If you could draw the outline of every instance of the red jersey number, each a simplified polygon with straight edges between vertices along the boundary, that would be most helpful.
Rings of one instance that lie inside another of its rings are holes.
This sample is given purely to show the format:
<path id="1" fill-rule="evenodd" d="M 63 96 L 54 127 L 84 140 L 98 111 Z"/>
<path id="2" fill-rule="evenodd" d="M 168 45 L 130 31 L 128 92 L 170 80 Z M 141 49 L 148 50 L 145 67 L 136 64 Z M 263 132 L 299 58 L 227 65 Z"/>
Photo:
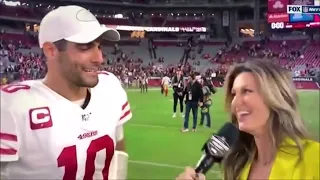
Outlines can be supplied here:
<path id="1" fill-rule="evenodd" d="M 95 171 L 95 161 L 97 152 L 104 150 L 106 155 L 105 164 L 105 165 L 102 171 L 103 180 L 108 180 L 108 174 L 109 168 L 114 152 L 114 144 L 112 139 L 107 135 L 106 135 L 91 141 L 91 142 L 87 150 L 87 155 L 86 160 L 85 171 L 83 180 L 93 180 L 93 176 Z M 63 178 L 63 180 L 75 180 L 77 177 L 77 171 L 78 167 L 77 160 L 77 149 L 76 145 L 72 145 L 74 146 L 65 147 L 60 154 L 57 160 L 58 166 L 59 167 L 65 167 L 65 172 Z"/>
<path id="2" fill-rule="evenodd" d="M 20 90 L 29 90 L 30 88 L 30 86 L 21 84 L 8 84 L 10 85 L 6 85 L 2 87 L 1 86 L 1 90 L 7 93 L 12 93 L 16 92 Z"/>

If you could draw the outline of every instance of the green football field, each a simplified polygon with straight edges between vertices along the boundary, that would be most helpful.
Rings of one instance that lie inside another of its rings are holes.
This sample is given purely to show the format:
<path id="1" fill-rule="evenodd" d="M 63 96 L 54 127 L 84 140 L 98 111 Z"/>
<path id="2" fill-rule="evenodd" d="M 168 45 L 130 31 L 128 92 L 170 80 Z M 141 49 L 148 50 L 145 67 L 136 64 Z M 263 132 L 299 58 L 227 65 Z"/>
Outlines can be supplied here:
<path id="1" fill-rule="evenodd" d="M 201 155 L 200 149 L 205 141 L 209 138 L 212 133 L 216 131 L 222 124 L 228 120 L 227 115 L 224 111 L 223 102 L 223 93 L 221 88 L 217 94 L 212 97 L 214 103 L 211 108 L 212 128 L 199 127 L 197 132 L 180 133 L 183 120 L 178 113 L 176 118 L 172 118 L 172 95 L 165 97 L 160 93 L 160 90 L 151 90 L 147 93 L 143 94 L 134 90 L 128 90 L 128 95 L 134 117 L 125 125 L 125 133 L 127 148 L 129 155 L 128 179 L 174 179 L 181 172 L 185 166 L 189 166 L 194 167 Z M 305 91 L 299 92 L 300 98 L 300 107 L 302 115 L 310 131 L 315 139 L 319 140 L 319 95 L 319 91 Z M 221 179 L 219 166 L 215 166 L 211 171 L 207 173 L 207 179 Z M 192 124 L 192 117 L 190 117 L 190 124 Z"/>

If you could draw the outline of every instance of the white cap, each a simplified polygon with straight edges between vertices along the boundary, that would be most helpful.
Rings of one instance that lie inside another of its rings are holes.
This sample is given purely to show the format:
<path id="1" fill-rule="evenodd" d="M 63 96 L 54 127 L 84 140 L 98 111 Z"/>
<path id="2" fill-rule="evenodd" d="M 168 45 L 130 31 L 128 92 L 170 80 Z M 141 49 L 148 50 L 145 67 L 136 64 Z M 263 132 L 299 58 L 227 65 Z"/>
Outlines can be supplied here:
<path id="1" fill-rule="evenodd" d="M 67 6 L 61 6 L 54 10 L 48 13 L 42 20 L 40 24 L 39 35 L 39 45 L 42 49 L 44 42 L 55 42 L 64 39 L 71 42 L 78 43 L 88 43 L 93 41 L 102 35 L 102 39 L 103 38 L 110 41 L 116 41 L 120 40 L 120 35 L 118 31 L 112 28 L 108 28 L 104 25 L 101 25 L 93 14 L 84 8 L 79 6 L 71 5 Z"/>

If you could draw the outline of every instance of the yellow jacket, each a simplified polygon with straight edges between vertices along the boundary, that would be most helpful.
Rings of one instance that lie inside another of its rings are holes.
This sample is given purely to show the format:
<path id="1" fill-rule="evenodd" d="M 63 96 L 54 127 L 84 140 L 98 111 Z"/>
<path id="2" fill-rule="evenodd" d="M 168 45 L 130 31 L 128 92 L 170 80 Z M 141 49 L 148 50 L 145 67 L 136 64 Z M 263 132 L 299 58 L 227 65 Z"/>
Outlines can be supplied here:
<path id="1" fill-rule="evenodd" d="M 294 141 L 290 139 L 285 139 L 281 146 L 279 151 L 277 153 L 276 158 L 273 164 L 271 172 L 268 180 L 277 180 L 282 179 L 293 180 L 291 179 L 300 180 L 305 179 L 312 180 L 320 180 L 320 165 L 319 161 L 320 157 L 320 143 L 310 140 L 300 140 L 303 147 L 303 159 L 297 164 L 299 157 L 299 152 L 295 145 Z M 247 180 L 250 171 L 251 163 L 252 162 L 248 162 L 240 175 L 240 180 Z"/>

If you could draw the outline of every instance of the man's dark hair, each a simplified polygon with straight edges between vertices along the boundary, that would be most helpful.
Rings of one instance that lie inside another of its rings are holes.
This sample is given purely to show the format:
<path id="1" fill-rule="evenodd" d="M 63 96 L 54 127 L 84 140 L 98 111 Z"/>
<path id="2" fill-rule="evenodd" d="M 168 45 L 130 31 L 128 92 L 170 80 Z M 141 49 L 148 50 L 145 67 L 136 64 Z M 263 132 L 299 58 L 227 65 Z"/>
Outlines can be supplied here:
<path id="1" fill-rule="evenodd" d="M 67 48 L 67 40 L 63 39 L 61 40 L 57 40 L 59 41 L 53 42 L 53 43 L 58 50 L 60 52 L 65 51 Z M 44 53 L 43 49 L 41 49 L 43 54 L 44 54 Z"/>
<path id="2" fill-rule="evenodd" d="M 61 40 L 59 40 L 53 43 L 55 45 L 59 52 L 65 51 L 67 48 L 67 40 L 63 39 Z"/>
<path id="3" fill-rule="evenodd" d="M 194 73 L 191 73 L 190 76 L 192 80 L 194 80 L 196 76 L 195 75 Z"/>

